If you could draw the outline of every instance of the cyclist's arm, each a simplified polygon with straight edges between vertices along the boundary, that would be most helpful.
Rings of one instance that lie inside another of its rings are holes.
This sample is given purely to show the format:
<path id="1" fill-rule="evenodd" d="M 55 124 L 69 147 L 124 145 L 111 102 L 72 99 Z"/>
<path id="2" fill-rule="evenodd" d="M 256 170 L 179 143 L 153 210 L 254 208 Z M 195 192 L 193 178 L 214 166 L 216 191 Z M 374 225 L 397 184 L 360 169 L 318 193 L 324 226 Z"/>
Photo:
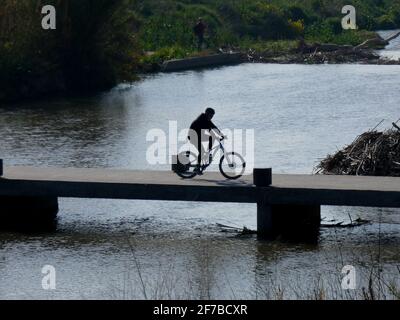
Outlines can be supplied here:
<path id="1" fill-rule="evenodd" d="M 211 129 L 210 131 L 214 130 L 219 136 L 219 138 L 221 138 L 225 137 L 221 130 L 211 121 L 210 120 Z"/>
<path id="2" fill-rule="evenodd" d="M 212 130 L 213 130 L 218 134 L 220 138 L 225 137 L 223 133 L 222 133 L 220 129 L 215 126 L 215 127 L 212 128 Z"/>

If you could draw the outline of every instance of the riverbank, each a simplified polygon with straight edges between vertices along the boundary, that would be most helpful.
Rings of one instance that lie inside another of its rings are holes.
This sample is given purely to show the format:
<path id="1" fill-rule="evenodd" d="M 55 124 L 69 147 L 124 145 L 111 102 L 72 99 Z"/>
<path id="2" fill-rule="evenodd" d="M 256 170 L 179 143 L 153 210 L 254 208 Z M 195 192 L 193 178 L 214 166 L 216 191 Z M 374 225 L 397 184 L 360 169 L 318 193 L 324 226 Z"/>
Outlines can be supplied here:
<path id="1" fill-rule="evenodd" d="M 250 50 L 247 54 L 247 60 L 255 62 L 292 64 L 292 63 L 301 64 L 330 64 L 351 63 L 388 65 L 400 64 L 400 60 L 386 58 L 380 55 L 379 51 L 384 49 L 394 40 L 400 36 L 400 33 L 397 32 L 384 39 L 379 33 L 373 33 L 373 37 L 366 39 L 359 44 L 355 45 L 342 45 L 334 43 L 307 43 L 303 41 L 299 41 L 296 47 L 286 52 L 282 52 L 279 54 L 271 54 L 268 52 L 258 52 L 254 50 Z"/>
<path id="2" fill-rule="evenodd" d="M 298 50 L 279 55 L 274 55 L 266 54 L 262 52 L 250 51 L 243 53 L 243 61 L 246 62 L 271 63 L 284 64 L 345 64 L 349 63 L 360 64 L 383 65 L 396 65 L 400 64 L 400 60 L 393 60 L 382 57 L 378 54 L 376 50 L 372 49 L 355 50 L 351 47 L 346 48 L 340 47 L 335 48 L 335 45 L 325 44 L 314 45 L 304 51 L 302 50 Z"/>
<path id="3" fill-rule="evenodd" d="M 353 54 L 355 52 L 335 53 L 316 50 L 309 52 L 296 51 L 298 39 L 303 38 L 309 43 L 320 43 L 340 45 L 357 45 L 375 34 L 373 30 L 386 30 L 400 28 L 400 8 L 385 2 L 357 4 L 357 30 L 344 30 L 342 26 L 342 2 L 325 0 L 283 1 L 272 0 L 268 3 L 257 0 L 240 0 L 232 2 L 206 0 L 201 2 L 168 0 L 160 1 L 143 0 L 138 2 L 130 0 L 104 4 L 87 0 L 59 5 L 56 0 L 51 0 L 48 4 L 57 6 L 58 20 L 55 32 L 42 31 L 37 5 L 6 0 L 0 14 L 0 103 L 60 95 L 68 96 L 107 90 L 122 82 L 133 82 L 136 74 L 160 71 L 159 65 L 168 60 L 232 51 L 242 54 L 244 62 L 320 64 L 318 63 L 382 63 L 381 59 L 368 52 Z M 206 23 L 205 44 L 208 50 L 197 53 L 197 40 L 192 29 L 199 16 Z"/>
<path id="4" fill-rule="evenodd" d="M 319 244 L 315 246 L 275 242 L 259 242 L 251 235 L 236 237 L 235 233 L 224 232 L 217 224 L 256 230 L 256 205 L 202 203 L 196 206 L 186 202 L 156 202 L 61 198 L 57 232 L 41 235 L 2 233 L 0 255 L 5 257 L 2 267 L 1 298 L 72 299 L 123 297 L 123 291 L 132 298 L 143 299 L 141 282 L 131 254 L 133 247 L 148 297 L 157 291 L 161 297 L 199 298 L 207 296 L 223 299 L 245 299 L 267 297 L 264 292 L 280 287 L 285 293 L 284 298 L 309 298 L 312 290 L 325 287 L 325 298 L 347 298 L 347 293 L 340 288 L 341 271 L 344 265 L 353 265 L 357 271 L 358 290 L 350 293 L 360 299 L 363 287 L 368 288 L 370 269 L 376 265 L 375 274 L 387 282 L 400 278 L 396 267 L 399 263 L 400 215 L 399 210 L 349 207 L 323 207 L 321 213 L 325 224 L 348 224 L 360 218 L 372 222 L 356 228 L 322 228 Z M 400 67 L 359 66 L 351 64 L 331 65 L 300 65 L 250 64 L 229 68 L 148 76 L 130 86 L 121 86 L 107 93 L 81 99 L 65 98 L 47 101 L 22 103 L 22 108 L 3 108 L 0 118 L 0 149 L 6 164 L 45 167 L 112 168 L 168 170 L 169 166 L 161 164 L 149 167 L 145 152 L 152 143 L 146 140 L 147 133 L 155 127 L 168 134 L 170 119 L 177 119 L 178 130 L 189 125 L 207 102 L 217 107 L 216 122 L 226 128 L 247 128 L 255 130 L 255 156 L 257 166 L 272 167 L 276 173 L 310 174 L 316 161 L 330 152 L 334 146 L 344 146 L 362 131 L 364 126 L 373 127 L 382 119 L 398 119 Z M 53 292 L 43 291 L 34 275 L 39 266 L 50 264 L 56 267 L 62 260 L 62 274 L 57 285 L 60 289 Z M 330 288 L 335 284 L 339 285 L 337 292 Z"/>
<path id="5" fill-rule="evenodd" d="M 314 43 L 296 40 L 262 41 L 240 46 L 226 46 L 216 49 L 209 49 L 199 52 L 185 52 L 177 47 L 157 52 L 145 52 L 138 61 L 136 72 L 132 72 L 131 78 L 134 79 L 134 73 L 147 74 L 162 72 L 171 72 L 204 68 L 209 68 L 227 65 L 246 63 L 289 64 L 358 64 L 381 65 L 400 65 L 400 59 L 395 60 L 381 55 L 378 50 L 383 50 L 391 42 L 382 38 L 379 33 L 369 32 L 360 37 L 363 43 L 356 45 L 329 43 Z M 14 86 L 9 90 L 5 86 L 0 92 L 0 102 L 9 104 L 26 100 L 37 100 L 43 97 L 51 97 L 67 95 L 80 95 L 85 92 L 96 92 L 94 88 L 81 91 L 72 91 L 67 88 L 62 73 L 44 73 L 30 76 L 36 80 L 21 82 L 18 88 Z M 112 87 L 111 83 L 104 83 L 96 90 L 103 90 Z M 400 34 L 396 32 L 390 39 Z"/>
<path id="6" fill-rule="evenodd" d="M 331 44 L 305 44 L 305 45 L 287 49 L 279 52 L 275 52 L 250 49 L 244 50 L 240 48 L 225 48 L 213 53 L 200 53 L 186 58 L 166 60 L 159 63 L 145 63 L 140 66 L 143 73 L 166 72 L 170 72 L 228 65 L 232 65 L 232 59 L 235 64 L 252 62 L 257 63 L 284 64 L 345 64 L 349 63 L 360 64 L 383 65 L 400 65 L 400 60 L 395 60 L 383 57 L 378 53 L 378 49 L 382 49 L 381 45 L 372 46 L 371 48 L 359 48 L 351 46 Z"/>

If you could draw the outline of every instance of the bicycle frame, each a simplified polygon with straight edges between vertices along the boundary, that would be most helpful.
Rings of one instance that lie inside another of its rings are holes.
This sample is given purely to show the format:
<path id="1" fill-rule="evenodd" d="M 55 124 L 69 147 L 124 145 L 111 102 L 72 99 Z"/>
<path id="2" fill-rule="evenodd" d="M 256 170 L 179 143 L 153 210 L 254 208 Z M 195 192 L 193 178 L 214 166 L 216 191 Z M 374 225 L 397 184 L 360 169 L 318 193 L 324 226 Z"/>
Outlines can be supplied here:
<path id="1" fill-rule="evenodd" d="M 210 161 L 207 163 L 201 165 L 201 170 L 202 172 L 206 170 L 212 163 L 215 158 L 215 156 L 220 148 L 220 151 L 221 149 L 223 154 L 225 157 L 230 165 L 229 160 L 226 156 L 225 150 L 223 142 L 225 140 L 219 140 L 219 144 L 211 149 L 207 151 L 207 159 L 205 156 L 204 158 L 209 160 L 211 154 L 211 161 Z M 208 160 L 202 160 L 202 162 L 206 162 Z"/>

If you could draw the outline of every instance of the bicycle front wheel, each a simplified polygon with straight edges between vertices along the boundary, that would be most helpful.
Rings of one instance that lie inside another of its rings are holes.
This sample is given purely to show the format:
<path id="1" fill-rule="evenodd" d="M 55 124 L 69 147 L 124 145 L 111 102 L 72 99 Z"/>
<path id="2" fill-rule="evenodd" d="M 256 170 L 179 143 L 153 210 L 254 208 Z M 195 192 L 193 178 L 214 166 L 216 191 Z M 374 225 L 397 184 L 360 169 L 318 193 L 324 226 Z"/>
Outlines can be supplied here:
<path id="1" fill-rule="evenodd" d="M 232 180 L 238 179 L 243 176 L 244 173 L 246 168 L 246 163 L 244 159 L 240 154 L 233 152 L 229 153 L 227 153 L 221 158 L 219 168 L 222 175 L 226 178 Z"/>

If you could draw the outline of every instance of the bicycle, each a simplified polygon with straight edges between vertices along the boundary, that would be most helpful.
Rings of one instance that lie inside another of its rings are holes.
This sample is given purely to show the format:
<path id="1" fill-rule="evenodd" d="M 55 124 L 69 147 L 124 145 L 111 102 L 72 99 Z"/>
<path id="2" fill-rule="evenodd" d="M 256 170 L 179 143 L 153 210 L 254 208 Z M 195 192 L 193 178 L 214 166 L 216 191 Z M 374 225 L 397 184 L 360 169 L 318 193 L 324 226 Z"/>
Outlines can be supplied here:
<path id="1" fill-rule="evenodd" d="M 224 137 L 219 140 L 219 144 L 207 152 L 207 157 L 204 157 L 199 167 L 198 164 L 198 156 L 190 151 L 181 152 L 178 156 L 177 161 L 178 162 L 173 171 L 179 176 L 184 179 L 191 179 L 198 175 L 202 175 L 207 168 L 212 164 L 215 155 L 220 149 L 222 152 L 222 156 L 219 163 L 219 171 L 224 177 L 230 180 L 236 180 L 243 176 L 246 168 L 246 163 L 243 157 L 239 154 L 235 152 L 226 152 L 223 142 L 226 138 Z"/>

